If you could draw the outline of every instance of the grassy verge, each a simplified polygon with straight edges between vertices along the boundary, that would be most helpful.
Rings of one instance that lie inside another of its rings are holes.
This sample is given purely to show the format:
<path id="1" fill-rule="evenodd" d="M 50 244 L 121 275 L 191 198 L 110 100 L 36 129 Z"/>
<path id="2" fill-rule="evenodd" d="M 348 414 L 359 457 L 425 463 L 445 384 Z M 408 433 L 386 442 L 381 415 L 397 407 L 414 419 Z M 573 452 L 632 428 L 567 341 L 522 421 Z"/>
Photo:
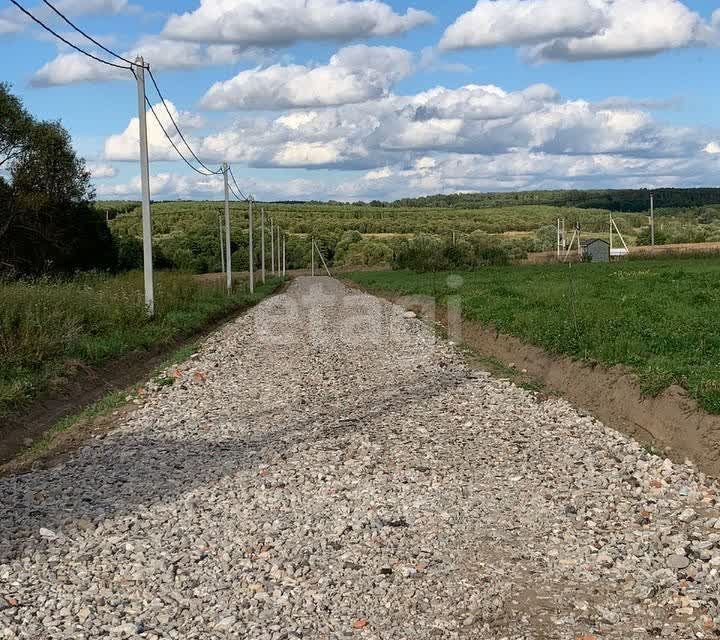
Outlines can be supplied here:
<path id="1" fill-rule="evenodd" d="M 625 262 L 609 264 L 549 265 L 485 268 L 475 272 L 423 274 L 404 272 L 357 272 L 346 277 L 371 290 L 390 291 L 403 295 L 427 295 L 436 297 L 441 304 L 451 295 L 460 296 L 464 317 L 495 328 L 502 333 L 514 335 L 551 353 L 570 356 L 592 363 L 629 366 L 636 373 L 644 392 L 649 395 L 660 393 L 672 384 L 680 384 L 710 413 L 720 414 L 720 263 L 717 259 L 675 259 Z M 450 274 L 462 277 L 449 279 Z"/>
<path id="2" fill-rule="evenodd" d="M 64 417 L 5 464 L 0 465 L 0 477 L 30 470 L 37 464 L 55 460 L 70 451 L 74 450 L 95 435 L 104 433 L 116 425 L 115 414 L 125 414 L 135 406 L 131 402 L 138 397 L 136 387 L 132 386 L 125 389 L 114 391 L 76 413 Z M 155 370 L 148 378 L 161 385 L 174 383 L 174 379 L 165 377 L 162 372 L 171 366 L 179 364 L 189 359 L 198 349 L 200 343 L 192 341 L 175 350 Z"/>
<path id="3" fill-rule="evenodd" d="M 133 272 L 119 276 L 87 275 L 66 281 L 2 282 L 0 288 L 0 418 L 21 410 L 42 393 L 59 389 L 72 373 L 83 367 L 99 366 L 131 352 L 166 347 L 197 332 L 235 310 L 254 304 L 277 289 L 281 281 L 273 280 L 258 287 L 252 296 L 244 289 L 228 295 L 221 286 L 207 283 L 188 274 L 158 273 L 156 280 L 156 317 L 151 321 L 145 314 L 142 289 L 142 273 Z"/>

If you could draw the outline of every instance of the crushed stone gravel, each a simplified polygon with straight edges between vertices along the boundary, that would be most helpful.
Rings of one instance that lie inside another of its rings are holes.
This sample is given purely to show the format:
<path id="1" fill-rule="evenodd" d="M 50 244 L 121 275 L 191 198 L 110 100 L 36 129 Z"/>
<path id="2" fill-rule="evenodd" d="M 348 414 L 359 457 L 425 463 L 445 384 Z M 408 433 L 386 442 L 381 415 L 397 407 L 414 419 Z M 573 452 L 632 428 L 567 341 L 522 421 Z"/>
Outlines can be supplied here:
<path id="1" fill-rule="evenodd" d="M 232 638 L 275 640 L 476 638 L 481 640 L 720 638 L 720 507 L 717 484 L 692 467 L 666 461 L 558 399 L 545 399 L 466 365 L 460 352 L 403 309 L 327 278 L 299 278 L 282 294 L 272 297 L 210 336 L 190 361 L 166 372 L 173 385 L 148 384 L 141 406 L 111 433 L 95 439 L 59 467 L 0 480 L 0 639 L 172 638 L 181 640 Z"/>

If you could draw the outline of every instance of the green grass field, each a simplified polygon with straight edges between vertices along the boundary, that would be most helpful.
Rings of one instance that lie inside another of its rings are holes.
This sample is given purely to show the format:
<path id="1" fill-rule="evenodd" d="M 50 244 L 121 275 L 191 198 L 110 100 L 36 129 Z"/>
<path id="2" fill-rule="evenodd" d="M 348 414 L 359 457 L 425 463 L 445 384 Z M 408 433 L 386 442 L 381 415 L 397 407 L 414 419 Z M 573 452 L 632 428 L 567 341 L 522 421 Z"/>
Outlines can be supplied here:
<path id="1" fill-rule="evenodd" d="M 275 280 L 257 288 L 254 297 L 242 288 L 229 296 L 221 286 L 204 283 L 190 274 L 156 273 L 156 318 L 151 321 L 145 315 L 141 272 L 132 272 L 119 276 L 87 275 L 67 281 L 0 282 L 0 392 L 0 417 L 22 409 L 42 392 L 60 385 L 64 377 L 79 366 L 102 364 L 129 352 L 171 344 L 178 339 L 189 336 L 236 309 L 253 304 L 271 293 L 280 282 Z"/>
<path id="2" fill-rule="evenodd" d="M 625 364 L 635 372 L 645 393 L 653 396 L 675 383 L 685 387 L 706 411 L 720 415 L 720 259 L 677 259 L 626 262 L 609 264 L 546 265 L 484 268 L 475 272 L 461 274 L 463 283 L 458 290 L 448 287 L 448 273 L 420 274 L 405 272 L 356 272 L 347 277 L 371 290 L 435 296 L 441 303 L 451 294 L 459 294 L 462 300 L 463 316 L 516 336 L 549 352 L 607 365 Z"/>

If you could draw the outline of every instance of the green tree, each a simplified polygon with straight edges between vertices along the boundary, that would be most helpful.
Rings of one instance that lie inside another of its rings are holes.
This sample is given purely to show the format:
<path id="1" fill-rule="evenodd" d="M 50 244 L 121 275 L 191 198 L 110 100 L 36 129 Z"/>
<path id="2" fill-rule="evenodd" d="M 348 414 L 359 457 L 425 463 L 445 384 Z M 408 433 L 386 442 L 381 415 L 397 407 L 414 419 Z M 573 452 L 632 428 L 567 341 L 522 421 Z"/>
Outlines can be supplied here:
<path id="1" fill-rule="evenodd" d="M 651 231 L 650 225 L 641 230 L 637 237 L 637 244 L 640 246 L 649 246 L 652 244 Z M 664 231 L 659 230 L 656 225 L 655 236 L 655 245 L 663 245 L 668 243 L 668 238 Z"/>
<path id="2" fill-rule="evenodd" d="M 18 99 L 11 95 L 7 85 L 0 85 L 0 109 L 11 118 L 1 126 L 2 163 L 11 180 L 0 185 L 0 264 L 5 272 L 27 274 L 115 268 L 117 252 L 104 217 L 93 208 L 94 191 L 84 161 L 74 152 L 69 134 L 58 122 L 35 122 L 27 113 Z"/>

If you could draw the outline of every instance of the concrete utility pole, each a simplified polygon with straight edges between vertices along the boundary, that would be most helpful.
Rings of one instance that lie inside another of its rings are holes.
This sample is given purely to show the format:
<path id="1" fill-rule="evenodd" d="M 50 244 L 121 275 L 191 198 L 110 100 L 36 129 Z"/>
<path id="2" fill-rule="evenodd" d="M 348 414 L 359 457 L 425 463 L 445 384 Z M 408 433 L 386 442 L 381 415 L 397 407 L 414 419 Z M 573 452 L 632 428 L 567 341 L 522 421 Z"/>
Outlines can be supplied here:
<path id="1" fill-rule="evenodd" d="M 271 251 L 270 249 L 271 257 L 271 273 L 277 276 L 275 266 L 275 253 L 274 244 L 275 246 L 274 237 L 274 221 L 272 217 L 270 220 L 270 229 Z"/>
<path id="2" fill-rule="evenodd" d="M 253 232 L 253 197 L 249 196 L 249 214 L 248 218 L 249 234 L 249 290 L 252 295 L 254 292 L 254 255 Z"/>
<path id="3" fill-rule="evenodd" d="M 277 267 L 279 274 L 285 276 L 282 272 L 281 247 L 281 231 L 279 225 L 277 227 Z"/>
<path id="4" fill-rule="evenodd" d="M 557 220 L 557 257 L 558 261 L 560 260 L 561 256 L 561 222 L 559 218 Z"/>
<path id="5" fill-rule="evenodd" d="M 311 273 L 312 277 L 315 277 L 315 244 L 314 239 L 311 238 Z"/>
<path id="6" fill-rule="evenodd" d="M 652 192 L 650 195 L 650 219 L 651 241 L 651 246 L 655 247 L 655 235 L 654 212 L 654 195 Z"/>
<path id="7" fill-rule="evenodd" d="M 266 272 L 265 249 L 265 217 L 264 208 L 261 208 L 261 261 L 262 281 L 264 285 L 266 282 Z"/>
<path id="8" fill-rule="evenodd" d="M 226 285 L 229 293 L 232 289 L 232 258 L 230 232 L 230 219 L 229 196 L 229 187 L 228 176 L 229 170 L 227 162 L 223 163 L 224 187 L 225 209 L 225 224 L 226 258 Z"/>
<path id="9" fill-rule="evenodd" d="M 223 237 L 223 231 L 222 218 L 220 215 L 218 216 L 219 228 L 220 247 L 221 255 L 221 261 L 222 273 L 225 273 L 226 269 L 225 260 L 225 255 Z"/>
<path id="10" fill-rule="evenodd" d="M 581 240 L 581 227 L 579 221 L 577 224 L 577 232 L 578 250 L 578 254 L 580 258 L 581 260 L 583 256 Z"/>
<path id="11" fill-rule="evenodd" d="M 332 277 L 332 275 L 330 271 L 322 253 L 319 247 L 316 243 L 315 245 L 316 249 L 324 267 L 328 277 Z"/>
<path id="12" fill-rule="evenodd" d="M 137 82 L 139 118 L 140 161 L 141 169 L 142 203 L 143 248 L 145 303 L 148 316 L 152 318 L 155 314 L 152 238 L 152 221 L 150 203 L 150 188 L 149 165 L 145 89 L 145 67 L 143 57 L 137 56 L 135 63 L 135 74 Z"/>

